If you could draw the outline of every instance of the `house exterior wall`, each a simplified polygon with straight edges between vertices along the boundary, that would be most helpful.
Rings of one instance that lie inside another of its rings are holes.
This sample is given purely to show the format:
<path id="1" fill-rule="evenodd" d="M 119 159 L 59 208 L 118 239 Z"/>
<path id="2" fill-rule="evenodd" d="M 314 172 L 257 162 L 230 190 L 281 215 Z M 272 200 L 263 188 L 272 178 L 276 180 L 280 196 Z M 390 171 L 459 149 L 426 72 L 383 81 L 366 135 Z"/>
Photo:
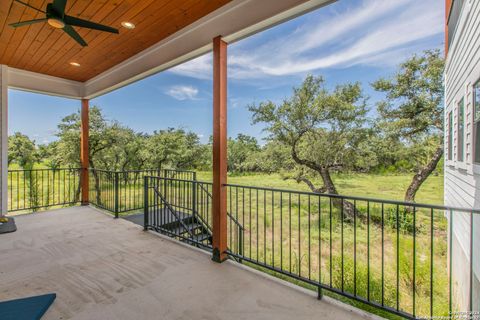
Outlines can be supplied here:
<path id="1" fill-rule="evenodd" d="M 447 46 L 448 50 L 445 73 L 445 176 L 444 197 L 445 205 L 450 206 L 480 209 L 480 163 L 475 163 L 474 158 L 474 84 L 480 80 L 480 1 L 472 0 L 464 0 L 454 32 L 452 40 Z M 480 215 L 474 215 L 473 228 L 473 250 L 471 250 L 472 230 L 471 215 L 453 212 L 452 234 L 453 283 L 455 304 L 459 310 L 469 310 L 470 276 L 470 257 L 473 252 L 473 310 L 479 310 L 480 298 Z M 462 142 L 459 133 L 460 113 L 463 102 L 464 133 Z M 447 1 L 447 20 L 449 9 Z"/>

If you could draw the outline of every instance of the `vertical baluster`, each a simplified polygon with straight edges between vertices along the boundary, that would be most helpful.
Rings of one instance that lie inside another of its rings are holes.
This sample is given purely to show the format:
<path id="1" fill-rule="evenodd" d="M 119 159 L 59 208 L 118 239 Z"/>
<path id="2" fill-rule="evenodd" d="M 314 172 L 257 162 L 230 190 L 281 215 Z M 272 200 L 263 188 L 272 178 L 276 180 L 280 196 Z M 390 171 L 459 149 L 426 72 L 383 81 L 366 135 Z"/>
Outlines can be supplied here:
<path id="1" fill-rule="evenodd" d="M 381 211 L 381 260 L 381 305 L 384 306 L 384 291 L 385 287 L 384 282 L 384 205 L 382 202 Z"/>
<path id="2" fill-rule="evenodd" d="M 235 209 L 236 207 L 235 213 L 235 217 L 236 221 L 239 221 L 238 216 L 239 216 L 238 211 L 239 207 L 238 206 L 239 201 L 238 200 L 239 190 L 238 192 L 238 187 L 235 187 L 235 204 L 236 202 Z M 235 253 L 238 253 L 240 248 L 239 247 L 238 239 L 239 241 L 239 235 L 238 233 L 237 235 L 234 239 L 237 243 L 236 242 L 237 252 Z M 232 243 L 232 251 L 233 249 L 234 245 Z M 238 232 L 238 228 L 234 228 L 237 230 L 237 234 Z M 231 229 L 232 227 L 232 222 L 231 223 Z M 231 218 L 230 221 L 232 221 L 233 220 Z M 232 231 L 233 233 L 233 230 Z"/>
<path id="3" fill-rule="evenodd" d="M 367 300 L 370 301 L 370 201 L 367 201 Z"/>
<path id="4" fill-rule="evenodd" d="M 341 290 L 343 293 L 344 289 L 344 200 L 345 199 L 341 198 Z M 367 242 L 367 246 L 368 248 L 368 244 Z"/>
<path id="5" fill-rule="evenodd" d="M 252 188 L 249 188 L 249 258 L 252 258 L 252 230 L 253 232 L 252 223 Z"/>
<path id="6" fill-rule="evenodd" d="M 229 248 L 233 247 L 232 246 L 232 219 L 229 219 L 228 223 L 229 225 L 229 244 L 226 246 Z M 229 211 L 230 213 L 234 212 L 232 210 L 233 206 L 232 199 L 232 189 L 230 188 L 228 188 L 227 191 L 229 198 Z M 231 192 L 228 192 L 229 191 Z"/>
<path id="7" fill-rule="evenodd" d="M 284 192 L 280 191 L 280 269 L 283 270 L 283 193 Z"/>
<path id="8" fill-rule="evenodd" d="M 66 199 L 66 171 L 63 169 L 62 168 L 63 174 L 63 198 L 62 202 L 65 204 L 67 202 Z"/>
<path id="9" fill-rule="evenodd" d="M 301 200 L 300 195 L 299 193 L 297 197 L 298 213 L 298 275 L 301 276 Z"/>
<path id="10" fill-rule="evenodd" d="M 332 255 L 333 257 L 332 248 L 332 199 L 330 196 L 329 201 L 329 229 L 330 233 L 329 242 L 329 251 L 330 267 L 329 265 L 330 271 L 329 275 L 330 281 L 330 287 L 332 287 L 332 270 L 333 262 Z"/>
<path id="11" fill-rule="evenodd" d="M 274 229 L 275 224 L 274 213 L 274 191 L 272 191 L 271 194 L 272 197 L 271 202 L 271 211 L 272 209 L 271 216 L 272 234 L 272 266 L 275 267 L 275 253 L 274 246 L 275 240 L 274 242 L 275 236 L 275 231 L 274 233 L 275 227 Z"/>
<path id="12" fill-rule="evenodd" d="M 308 197 L 308 277 L 310 281 L 311 279 L 311 220 L 311 199 L 309 194 Z"/>
<path id="13" fill-rule="evenodd" d="M 434 212 L 433 207 L 430 211 L 430 317 L 433 318 L 433 294 L 434 262 L 433 258 L 434 254 Z"/>
<path id="14" fill-rule="evenodd" d="M 144 228 L 145 232 L 148 228 L 149 222 L 149 205 L 148 192 L 149 194 L 148 185 L 148 177 L 144 177 Z"/>
<path id="15" fill-rule="evenodd" d="M 256 233 L 257 231 L 256 240 L 257 247 L 256 250 L 256 257 L 257 263 L 259 260 L 259 218 L 258 214 L 259 204 L 259 193 L 257 188 L 256 190 Z"/>
<path id="16" fill-rule="evenodd" d="M 399 265 L 400 261 L 399 252 L 399 206 L 397 203 L 396 210 L 396 306 L 397 312 L 399 309 Z"/>
<path id="17" fill-rule="evenodd" d="M 356 205 L 356 201 L 355 199 L 353 203 L 354 209 L 354 222 L 353 233 L 354 241 L 353 239 L 354 251 L 354 272 L 353 277 L 354 285 L 353 283 L 354 289 L 354 296 L 357 296 L 357 239 L 356 241 L 357 233 L 357 224 Z"/>
<path id="18" fill-rule="evenodd" d="M 291 207 L 291 192 L 289 192 L 289 206 L 288 204 L 289 210 L 289 271 L 291 274 L 292 270 L 292 258 L 291 260 L 292 252 L 292 232 L 291 228 L 292 226 L 291 219 L 292 221 Z"/>
<path id="19" fill-rule="evenodd" d="M 266 191 L 264 188 L 263 197 L 263 219 L 264 223 L 263 234 L 264 238 L 263 240 L 264 248 L 263 252 L 264 254 L 263 256 L 264 260 L 264 264 L 266 264 L 266 254 L 267 256 L 266 248 L 267 250 L 266 241 L 266 214 L 267 216 L 266 207 Z"/>
<path id="20" fill-rule="evenodd" d="M 322 232 L 321 234 L 322 229 L 321 220 L 322 216 L 321 203 L 321 196 L 318 196 L 318 228 L 319 232 L 318 237 L 318 248 L 319 252 L 318 259 L 318 282 L 319 284 L 318 289 L 318 293 L 317 297 L 318 299 L 322 299 L 323 297 L 323 293 L 321 285 L 322 283 L 322 252 L 321 248 Z"/>
<path id="21" fill-rule="evenodd" d="M 413 210 L 413 273 L 412 294 L 412 313 L 415 318 L 416 312 L 416 208 L 414 205 Z"/>

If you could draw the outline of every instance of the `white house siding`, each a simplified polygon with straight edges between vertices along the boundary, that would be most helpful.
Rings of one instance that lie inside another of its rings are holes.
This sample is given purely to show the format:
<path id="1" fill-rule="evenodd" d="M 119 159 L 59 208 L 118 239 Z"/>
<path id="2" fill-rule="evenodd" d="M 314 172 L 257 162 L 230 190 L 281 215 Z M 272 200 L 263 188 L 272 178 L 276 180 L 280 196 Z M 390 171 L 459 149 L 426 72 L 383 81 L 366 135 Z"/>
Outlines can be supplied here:
<path id="1" fill-rule="evenodd" d="M 447 58 L 445 77 L 446 86 L 445 107 L 445 191 L 444 199 L 446 205 L 450 206 L 470 208 L 480 208 L 480 165 L 473 164 L 473 86 L 480 78 L 480 0 L 465 0 L 461 14 Z M 480 215 L 474 215 L 473 251 L 470 250 L 471 232 L 471 215 L 454 212 L 453 217 L 452 257 L 453 261 L 453 276 L 455 303 L 460 310 L 468 310 L 469 304 L 470 276 L 470 256 L 473 252 L 474 286 L 473 293 L 473 310 L 480 310 Z M 465 121 L 464 150 L 464 161 L 458 161 L 458 145 L 457 141 L 458 113 L 457 107 L 462 98 L 464 99 Z M 448 116 L 451 111 L 453 116 L 453 149 L 452 160 L 448 160 L 448 135 L 449 129 Z"/>

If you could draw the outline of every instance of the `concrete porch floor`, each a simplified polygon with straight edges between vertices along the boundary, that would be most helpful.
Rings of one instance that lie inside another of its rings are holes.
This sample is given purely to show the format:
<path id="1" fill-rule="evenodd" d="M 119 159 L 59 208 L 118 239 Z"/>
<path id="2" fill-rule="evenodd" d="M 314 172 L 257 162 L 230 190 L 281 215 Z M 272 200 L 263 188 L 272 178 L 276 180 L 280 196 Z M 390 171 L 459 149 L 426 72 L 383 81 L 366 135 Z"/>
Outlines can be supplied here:
<path id="1" fill-rule="evenodd" d="M 52 292 L 58 293 L 56 300 L 43 319 L 209 319 L 362 319 L 374 317 L 330 300 L 317 301 L 314 294 L 288 285 L 230 262 L 219 264 L 210 261 L 210 255 L 151 233 L 142 231 L 141 227 L 123 219 L 115 219 L 89 207 L 73 207 L 16 217 L 18 232 L 0 235 L 0 301 Z"/>

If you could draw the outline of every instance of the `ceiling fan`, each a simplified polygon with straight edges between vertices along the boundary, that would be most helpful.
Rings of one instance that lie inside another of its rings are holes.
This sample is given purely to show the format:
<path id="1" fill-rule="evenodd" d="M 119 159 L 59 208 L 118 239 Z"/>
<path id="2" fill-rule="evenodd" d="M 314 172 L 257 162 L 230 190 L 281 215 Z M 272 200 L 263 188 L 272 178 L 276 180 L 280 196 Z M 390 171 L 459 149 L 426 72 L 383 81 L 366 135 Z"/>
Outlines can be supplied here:
<path id="1" fill-rule="evenodd" d="M 19 0 L 13 0 L 23 5 L 45 14 L 45 18 L 23 21 L 9 25 L 15 28 L 42 22 L 46 22 L 54 28 L 61 29 L 82 46 L 88 46 L 84 39 L 78 34 L 72 26 L 87 28 L 97 30 L 118 34 L 118 29 L 96 23 L 71 16 L 65 14 L 65 9 L 67 0 L 55 0 L 51 3 L 47 4 L 46 11 L 41 10 L 30 5 L 29 4 Z"/>

